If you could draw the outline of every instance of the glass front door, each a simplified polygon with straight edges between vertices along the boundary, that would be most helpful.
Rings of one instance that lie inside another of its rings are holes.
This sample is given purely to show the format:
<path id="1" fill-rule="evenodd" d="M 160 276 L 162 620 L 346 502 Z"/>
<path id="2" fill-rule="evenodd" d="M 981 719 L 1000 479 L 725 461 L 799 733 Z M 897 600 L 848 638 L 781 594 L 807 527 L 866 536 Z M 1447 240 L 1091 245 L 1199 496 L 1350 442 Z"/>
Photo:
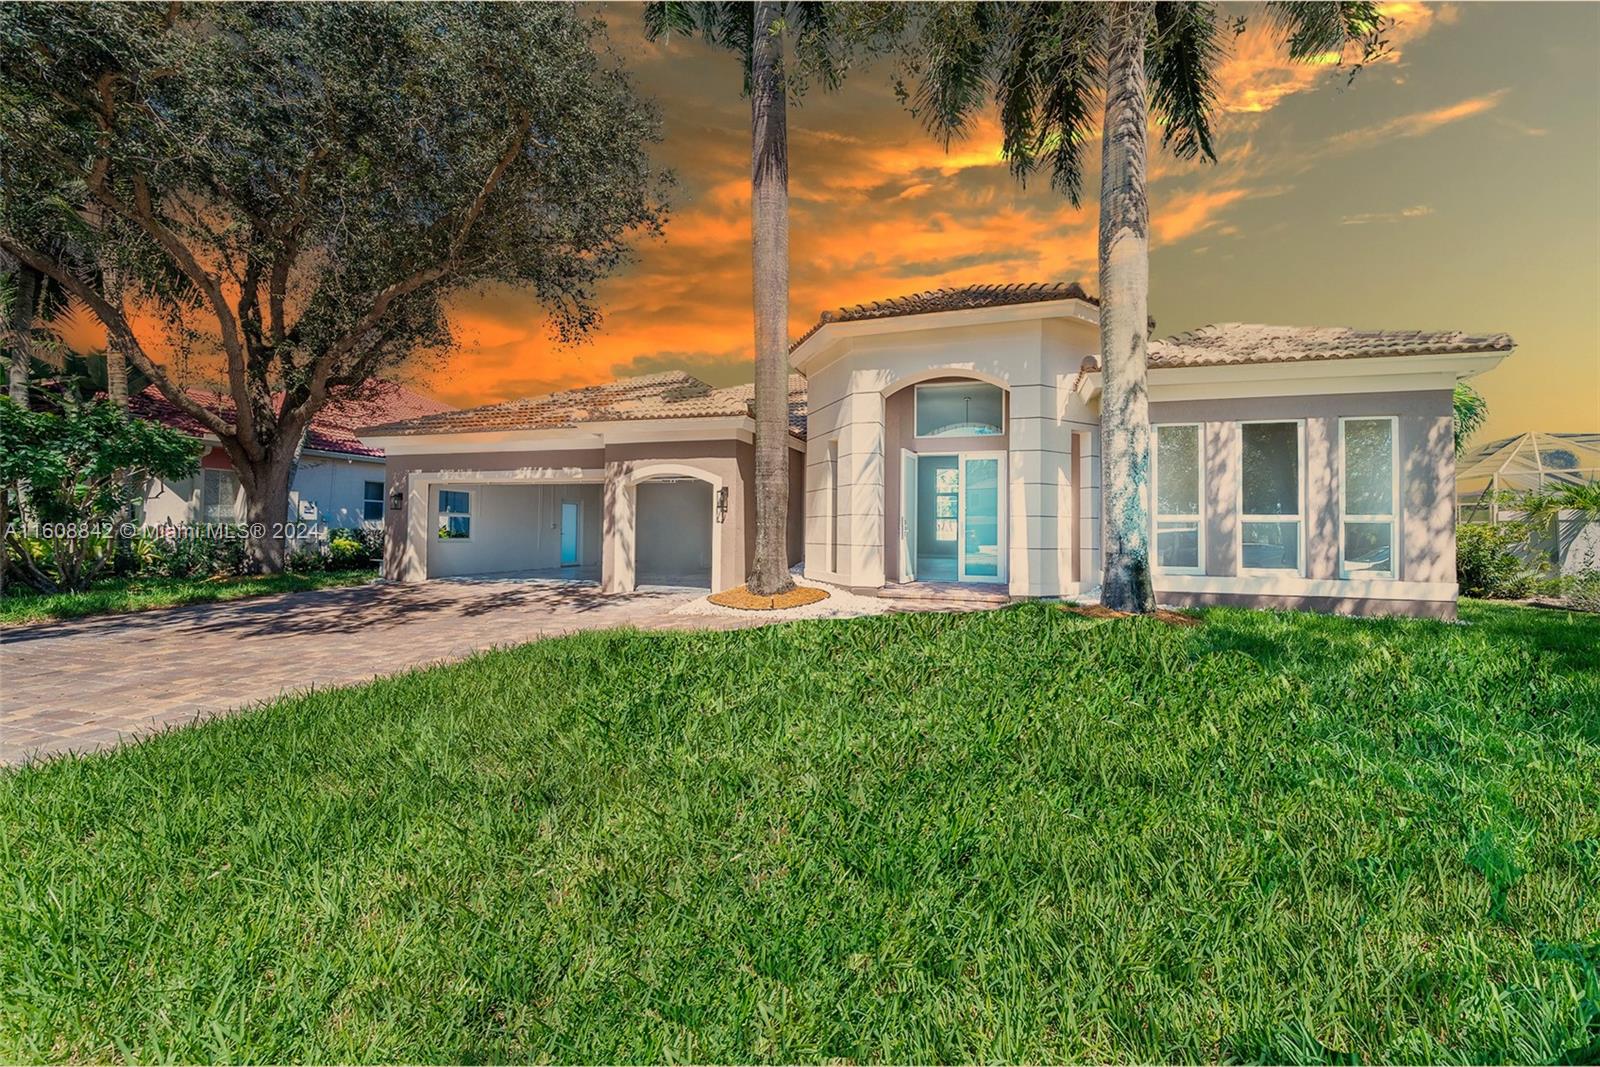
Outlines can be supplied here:
<path id="1" fill-rule="evenodd" d="M 1004 580 L 1003 551 L 1003 526 L 1000 508 L 1000 456 L 991 454 L 962 456 L 960 556 L 961 581 L 998 582 Z"/>
<path id="2" fill-rule="evenodd" d="M 987 453 L 911 456 L 914 461 L 903 476 L 906 486 L 914 485 L 914 491 L 903 496 L 903 505 L 917 520 L 908 525 L 900 546 L 903 553 L 914 554 L 914 580 L 928 582 L 950 581 L 1000 583 L 1006 581 L 1005 554 L 1005 523 L 1001 508 L 1005 453 Z"/>

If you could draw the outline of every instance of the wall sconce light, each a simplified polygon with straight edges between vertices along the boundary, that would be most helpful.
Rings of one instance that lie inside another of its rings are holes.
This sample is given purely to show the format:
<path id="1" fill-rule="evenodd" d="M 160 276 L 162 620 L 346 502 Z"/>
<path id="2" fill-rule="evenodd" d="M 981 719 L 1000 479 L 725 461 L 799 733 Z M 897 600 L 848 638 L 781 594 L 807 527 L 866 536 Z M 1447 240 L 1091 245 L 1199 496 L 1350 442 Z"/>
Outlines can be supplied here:
<path id="1" fill-rule="evenodd" d="M 724 523 L 727 512 L 728 506 L 728 488 L 725 487 L 718 489 L 715 508 L 716 520 L 719 524 Z"/>
<path id="2" fill-rule="evenodd" d="M 390 493 L 389 498 L 390 510 L 397 511 L 402 510 L 404 505 L 404 491 L 397 485 Z"/>

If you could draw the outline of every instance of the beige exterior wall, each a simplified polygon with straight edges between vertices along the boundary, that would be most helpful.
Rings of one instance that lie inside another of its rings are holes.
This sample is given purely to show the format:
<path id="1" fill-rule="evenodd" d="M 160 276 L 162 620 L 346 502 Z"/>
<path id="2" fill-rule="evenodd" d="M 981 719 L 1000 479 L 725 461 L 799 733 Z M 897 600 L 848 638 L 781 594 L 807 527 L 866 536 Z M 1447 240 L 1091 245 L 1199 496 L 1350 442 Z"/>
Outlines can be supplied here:
<path id="1" fill-rule="evenodd" d="M 1204 576 L 1166 575 L 1157 570 L 1153 577 L 1159 598 L 1168 603 L 1245 602 L 1260 606 L 1304 606 L 1357 613 L 1453 614 L 1455 598 L 1454 533 L 1454 462 L 1451 394 L 1443 389 L 1151 402 L 1151 423 L 1199 423 L 1201 427 L 1205 542 Z M 1238 552 L 1240 473 L 1240 422 L 1266 420 L 1303 421 L 1305 463 L 1302 475 L 1305 556 L 1302 574 L 1277 576 L 1240 575 Z M 1392 579 L 1345 577 L 1340 574 L 1340 418 L 1395 417 L 1399 496 L 1393 552 L 1398 570 Z"/>
<path id="2" fill-rule="evenodd" d="M 1013 595 L 1048 596 L 1077 591 L 1076 573 L 1096 570 L 1089 555 L 1098 547 L 1098 532 L 1076 526 L 1097 513 L 1097 421 L 1072 386 L 1084 357 L 1096 349 L 1095 327 L 1087 321 L 1035 319 L 872 335 L 849 339 L 841 355 L 809 371 L 805 557 L 807 576 L 852 587 L 881 587 L 896 571 L 899 512 L 899 451 L 910 434 L 897 405 L 909 404 L 912 385 L 943 379 L 972 379 L 996 384 L 1007 391 L 1007 587 Z M 965 439 L 959 450 L 982 451 L 981 439 Z M 951 441 L 926 451 L 951 451 Z"/>
<path id="3" fill-rule="evenodd" d="M 566 493 L 584 501 L 585 567 L 592 549 L 606 592 L 632 591 L 640 537 L 671 537 L 680 530 L 638 528 L 637 486 L 650 479 L 692 477 L 711 487 L 711 557 L 713 586 L 722 589 L 743 582 L 754 542 L 753 444 L 733 437 L 719 440 L 612 443 L 598 447 L 390 454 L 385 472 L 388 493 L 399 491 L 405 504 L 398 510 L 387 504 L 384 575 L 395 581 L 420 581 L 428 577 L 535 568 L 513 562 L 530 555 L 528 523 L 535 521 L 536 500 Z M 438 488 L 465 488 L 474 490 L 474 548 L 436 539 Z M 804 525 L 803 497 L 797 492 L 791 501 L 790 549 L 797 557 Z M 797 488 L 803 475 L 804 454 L 796 450 L 792 482 Z M 726 490 L 725 506 L 719 507 L 719 491 Z"/>
<path id="4" fill-rule="evenodd" d="M 1328 389 L 1300 379 L 1304 367 L 1264 376 L 1260 367 L 1223 369 L 1192 377 L 1169 371 L 1151 378 L 1152 422 L 1200 424 L 1204 452 L 1203 574 L 1154 576 L 1158 596 L 1164 603 L 1235 603 L 1363 613 L 1397 613 L 1449 618 L 1455 609 L 1451 370 L 1386 364 L 1370 375 L 1367 368 L 1339 366 Z M 1085 401 L 1093 389 L 1075 390 L 1083 359 L 1098 347 L 1093 322 L 1063 316 L 901 330 L 874 323 L 872 332 L 846 333 L 807 359 L 810 409 L 806 478 L 806 574 L 855 588 L 879 588 L 899 575 L 901 453 L 1006 450 L 1009 470 L 1007 521 L 1008 589 L 1015 596 L 1070 596 L 1099 587 L 1102 531 L 1099 405 Z M 1238 557 L 1239 422 L 1260 420 L 1304 421 L 1304 564 L 1300 574 L 1241 574 Z M 1395 418 L 1398 489 L 1392 578 L 1340 574 L 1339 419 L 1385 415 Z M 950 378 L 991 382 L 1008 391 L 1007 439 L 920 442 L 913 435 L 911 385 Z"/>

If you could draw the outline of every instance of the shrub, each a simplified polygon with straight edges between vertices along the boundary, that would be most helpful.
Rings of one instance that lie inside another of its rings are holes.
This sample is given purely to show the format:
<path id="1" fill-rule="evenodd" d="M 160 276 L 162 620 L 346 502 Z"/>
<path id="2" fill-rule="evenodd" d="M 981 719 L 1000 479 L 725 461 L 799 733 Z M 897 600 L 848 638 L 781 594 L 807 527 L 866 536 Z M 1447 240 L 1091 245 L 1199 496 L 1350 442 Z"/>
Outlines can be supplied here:
<path id="1" fill-rule="evenodd" d="M 141 572 L 169 578 L 210 577 L 230 577 L 247 573 L 249 564 L 246 553 L 247 539 L 245 528 L 240 526 L 231 535 L 178 536 L 175 530 L 169 536 L 158 531 L 140 538 L 146 544 L 135 550 L 141 561 Z"/>
<path id="2" fill-rule="evenodd" d="M 335 530 L 328 541 L 328 566 L 333 569 L 351 569 L 366 565 L 370 560 L 370 555 L 366 545 L 349 530 Z"/>
<path id="3" fill-rule="evenodd" d="M 289 553 L 286 566 L 291 572 L 303 574 L 318 573 L 329 569 L 330 554 L 319 541 L 311 541 L 302 544 Z"/>
<path id="4" fill-rule="evenodd" d="M 20 580 L 43 592 L 85 590 L 111 561 L 113 540 L 104 530 L 136 499 L 144 484 L 154 477 L 179 478 L 191 473 L 198 463 L 198 447 L 192 439 L 157 424 L 130 417 L 111 403 L 62 402 L 58 410 L 33 411 L 0 397 L 0 525 L 7 539 L 7 560 Z M 43 537 L 49 549 L 41 554 L 28 540 Z"/>
<path id="5" fill-rule="evenodd" d="M 1467 596 L 1487 598 L 1521 598 L 1533 591 L 1534 575 L 1518 550 L 1526 545 L 1529 531 L 1521 522 L 1500 523 L 1463 523 L 1456 528 L 1457 576 L 1460 592 Z"/>

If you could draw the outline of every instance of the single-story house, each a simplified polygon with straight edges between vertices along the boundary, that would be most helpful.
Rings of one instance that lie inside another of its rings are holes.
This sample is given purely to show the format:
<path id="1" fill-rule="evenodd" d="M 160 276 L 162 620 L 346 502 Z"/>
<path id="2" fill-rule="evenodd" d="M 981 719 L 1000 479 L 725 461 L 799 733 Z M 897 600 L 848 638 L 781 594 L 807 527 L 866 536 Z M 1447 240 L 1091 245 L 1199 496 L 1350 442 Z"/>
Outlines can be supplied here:
<path id="1" fill-rule="evenodd" d="M 386 455 L 389 505 L 384 574 L 406 582 L 446 576 L 555 575 L 599 581 L 605 591 L 628 592 L 642 585 L 682 585 L 721 589 L 743 581 L 755 545 L 753 386 L 716 389 L 685 373 L 672 371 L 492 405 L 390 422 L 363 430 L 362 439 Z M 803 378 L 790 378 L 790 443 L 792 497 L 800 498 L 804 475 L 805 394 Z M 803 530 L 799 508 L 793 508 L 789 529 L 790 558 L 798 563 Z"/>
<path id="2" fill-rule="evenodd" d="M 1148 396 L 1153 429 L 1150 509 L 1153 583 L 1159 602 L 1175 605 L 1219 604 L 1452 617 L 1455 609 L 1452 396 L 1454 383 L 1495 367 L 1514 346 L 1507 335 L 1222 324 L 1149 344 Z M 931 580 L 990 583 L 1016 596 L 1072 596 L 1096 590 L 1101 570 L 1100 383 L 1097 300 L 1073 284 L 948 288 L 826 313 L 793 349 L 790 361 L 808 380 L 806 575 L 856 588 Z"/>
<path id="3" fill-rule="evenodd" d="M 395 382 L 379 381 L 333 399 L 313 418 L 290 491 L 290 521 L 316 529 L 365 527 L 379 529 L 384 517 L 384 452 L 359 439 L 357 428 L 385 419 L 421 416 L 450 410 L 449 406 Z M 139 507 L 140 522 L 148 526 L 238 523 L 244 519 L 244 498 L 237 473 L 212 430 L 167 399 L 153 384 L 129 399 L 130 414 L 164 424 L 204 443 L 199 470 L 191 477 L 173 481 L 152 480 Z M 232 424 L 235 410 L 231 397 L 203 389 L 188 389 L 188 397 Z"/>
<path id="4" fill-rule="evenodd" d="M 812 579 L 891 594 L 929 583 L 962 583 L 1020 597 L 1069 597 L 1094 593 L 1101 571 L 1099 303 L 1074 283 L 941 289 L 827 312 L 791 349 L 791 555 Z M 1153 583 L 1162 603 L 1243 605 L 1451 617 L 1455 611 L 1453 385 L 1497 365 L 1514 347 L 1509 336 L 1225 324 L 1150 343 L 1148 384 L 1153 436 L 1151 516 Z M 595 576 L 608 591 L 626 591 L 645 581 L 685 581 L 722 589 L 743 580 L 753 541 L 751 387 L 715 390 L 685 374 L 666 374 L 377 426 L 362 433 L 388 459 L 389 539 L 384 573 L 395 580 L 511 572 Z"/>

